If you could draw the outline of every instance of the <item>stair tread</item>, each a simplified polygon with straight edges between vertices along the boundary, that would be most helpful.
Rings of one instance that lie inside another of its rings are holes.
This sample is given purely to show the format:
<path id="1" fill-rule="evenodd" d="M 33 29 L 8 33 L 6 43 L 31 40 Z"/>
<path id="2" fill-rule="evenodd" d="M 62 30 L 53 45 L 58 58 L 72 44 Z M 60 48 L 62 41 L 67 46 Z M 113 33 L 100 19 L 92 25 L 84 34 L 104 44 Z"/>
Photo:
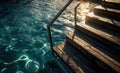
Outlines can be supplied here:
<path id="1" fill-rule="evenodd" d="M 120 3 L 120 0 L 106 0 L 106 2 L 111 2 L 116 3 Z"/>
<path id="2" fill-rule="evenodd" d="M 114 2 L 110 1 L 105 1 L 104 3 L 104 0 L 101 4 L 103 7 L 108 8 L 120 10 L 120 1 L 118 2 L 119 1 L 116 2 L 112 1 Z M 115 0 L 115 1 L 116 1 L 117 0 Z"/>
<path id="3" fill-rule="evenodd" d="M 106 18 L 118 21 L 120 21 L 120 10 L 112 9 L 108 8 L 104 8 L 100 6 L 98 6 L 94 8 L 94 14 L 102 17 L 106 17 Z"/>
<path id="4" fill-rule="evenodd" d="M 119 27 L 120 27 L 120 22 L 118 21 L 113 20 L 105 18 L 106 17 L 102 17 L 95 15 L 94 16 L 86 15 L 88 16 L 102 21 L 109 23 L 113 25 L 115 25 Z"/>
<path id="5" fill-rule="evenodd" d="M 74 59 L 69 59 L 67 58 L 70 56 L 63 51 L 64 45 L 65 44 L 60 44 L 62 45 L 54 46 L 53 50 L 66 62 L 75 72 L 80 73 L 84 73 L 84 71 L 79 67 L 78 66 L 73 60 Z M 68 64 L 68 59 L 69 61 L 69 62 Z M 61 46 L 62 46 L 62 47 L 61 48 Z"/>
<path id="6" fill-rule="evenodd" d="M 74 35 L 82 39 L 91 45 L 95 47 L 102 52 L 114 59 L 119 62 L 120 62 L 120 55 L 118 50 L 115 50 L 107 45 L 104 44 L 92 38 L 81 32 L 77 31 L 76 32 L 75 30 Z M 69 32 L 70 32 L 70 31 L 69 30 Z"/>
<path id="7" fill-rule="evenodd" d="M 120 13 L 120 10 L 113 9 L 109 8 L 105 8 L 101 6 L 96 6 L 95 9 L 98 9 L 105 10 L 113 12 Z"/>
<path id="8" fill-rule="evenodd" d="M 110 57 L 99 50 L 93 46 L 89 44 L 89 43 L 85 41 L 81 38 L 80 38 L 77 36 L 72 33 L 68 33 L 67 38 L 71 39 L 73 41 L 77 44 L 81 46 L 83 48 L 88 52 L 96 57 L 111 67 L 115 70 L 119 72 L 120 70 L 120 63 L 116 61 Z M 72 36 L 74 35 L 74 37 Z"/>
<path id="9" fill-rule="evenodd" d="M 91 72 L 94 73 L 94 71 L 96 70 L 92 69 L 92 65 L 91 65 L 89 60 L 88 59 L 87 60 L 85 56 L 77 51 L 72 47 L 68 44 L 67 43 L 63 43 L 57 46 L 54 46 L 54 50 L 67 64 L 74 70 L 75 70 L 76 73 L 84 73 L 87 69 L 87 72 Z"/>
<path id="10" fill-rule="evenodd" d="M 113 21 L 111 20 L 94 15 L 96 16 L 93 16 L 87 15 L 85 20 L 87 21 L 85 22 L 86 24 L 91 26 L 101 31 L 103 31 L 110 34 L 110 35 L 114 35 L 116 37 L 120 38 L 120 22 L 115 21 L 111 22 Z"/>
<path id="11" fill-rule="evenodd" d="M 113 35 L 111 35 L 105 32 L 99 30 L 90 26 L 86 24 L 81 24 L 76 26 L 79 27 L 84 28 L 84 29 L 89 31 L 99 36 L 101 36 L 101 37 L 106 39 L 110 41 L 115 43 L 116 44 L 120 46 L 120 38 L 116 37 Z"/>

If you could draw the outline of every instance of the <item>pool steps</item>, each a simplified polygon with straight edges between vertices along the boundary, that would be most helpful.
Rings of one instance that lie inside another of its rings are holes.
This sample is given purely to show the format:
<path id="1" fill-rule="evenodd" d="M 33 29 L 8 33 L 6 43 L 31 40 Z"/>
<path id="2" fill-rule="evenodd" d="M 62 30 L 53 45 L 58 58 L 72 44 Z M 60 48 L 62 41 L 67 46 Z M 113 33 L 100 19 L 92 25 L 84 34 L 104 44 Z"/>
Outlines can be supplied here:
<path id="1" fill-rule="evenodd" d="M 65 61 L 63 62 L 67 63 L 75 72 L 76 73 L 119 73 L 120 71 L 120 30 L 119 32 L 120 28 L 120 3 L 110 2 L 101 2 L 102 6 L 103 6 L 107 7 L 105 9 L 102 7 L 95 7 L 94 10 L 94 16 L 86 16 L 85 23 L 86 24 L 77 24 L 75 30 L 76 31 L 69 31 L 67 35 L 66 36 L 66 42 L 64 42 L 57 46 L 54 46 L 54 52 Z"/>

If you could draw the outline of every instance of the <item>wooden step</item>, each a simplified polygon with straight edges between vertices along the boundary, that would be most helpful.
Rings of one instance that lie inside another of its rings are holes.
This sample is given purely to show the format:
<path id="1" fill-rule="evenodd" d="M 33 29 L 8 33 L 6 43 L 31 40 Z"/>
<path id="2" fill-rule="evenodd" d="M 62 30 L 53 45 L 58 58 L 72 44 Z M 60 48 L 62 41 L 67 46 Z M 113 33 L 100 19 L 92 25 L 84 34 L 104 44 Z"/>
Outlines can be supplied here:
<path id="1" fill-rule="evenodd" d="M 59 58 L 62 58 L 73 70 L 77 73 L 84 73 L 84 71 L 75 63 L 73 59 L 72 60 L 70 56 L 69 58 L 69 55 L 64 52 L 64 43 L 57 46 L 53 46 L 55 47 L 53 48 L 55 53 L 61 57 Z"/>
<path id="2" fill-rule="evenodd" d="M 107 44 L 113 47 L 115 48 L 113 49 L 117 49 L 120 50 L 120 39 L 119 38 L 104 32 L 90 26 L 85 24 L 79 24 L 81 25 L 76 25 L 76 29 L 79 30 L 79 31 L 84 33 L 91 37 L 96 39 L 104 43 L 105 44 Z"/>
<path id="3" fill-rule="evenodd" d="M 101 2 L 101 5 L 104 7 L 109 8 L 116 9 L 120 10 L 120 2 L 112 2 L 104 1 L 106 2 Z"/>
<path id="4" fill-rule="evenodd" d="M 92 60 L 88 60 L 90 59 L 86 57 L 83 53 L 79 52 L 76 50 L 74 50 L 76 49 L 72 47 L 67 43 L 63 43 L 59 45 L 54 47 L 54 51 L 69 65 L 76 73 L 100 73 L 100 70 L 97 69 L 100 69 L 97 65 L 96 67 L 96 64 L 92 62 L 90 61 Z M 101 69 L 101 72 L 105 70 L 103 70 Z"/>
<path id="5" fill-rule="evenodd" d="M 111 19 L 115 20 L 120 21 L 120 11 L 119 10 L 115 10 L 106 8 L 106 9 L 100 6 L 96 6 L 98 7 L 94 8 L 94 14 L 99 16 L 106 17 L 110 19 Z"/>
<path id="6" fill-rule="evenodd" d="M 104 70 L 100 67 L 97 67 L 99 66 L 95 63 L 91 61 L 93 60 L 89 60 L 91 59 L 89 58 L 81 52 L 80 52 L 73 47 L 69 45 L 71 44 L 68 44 L 68 42 L 64 43 L 63 43 L 59 45 L 54 47 L 54 51 L 67 63 L 76 73 L 86 72 L 84 73 L 100 73 L 104 71 L 104 72 L 108 72 Z M 81 72 L 77 70 L 79 69 L 76 68 L 80 68 Z M 69 59 L 70 61 L 72 63 L 69 63 Z M 74 62 L 73 64 L 71 61 L 71 60 Z M 67 60 L 66 57 L 63 56 L 67 56 Z M 59 53 L 62 52 L 62 54 Z"/>
<path id="7" fill-rule="evenodd" d="M 77 36 L 85 41 L 91 45 L 95 47 L 99 50 L 112 58 L 117 61 L 120 62 L 120 57 L 119 50 L 114 49 L 110 47 L 109 46 L 102 43 L 98 41 L 91 37 L 90 37 L 84 33 L 77 31 L 73 32 L 75 33 L 75 36 Z"/>
<path id="8" fill-rule="evenodd" d="M 104 1 L 116 3 L 120 3 L 120 0 L 106 0 Z"/>
<path id="9" fill-rule="evenodd" d="M 97 16 L 93 15 L 95 16 L 86 16 L 86 17 L 85 21 L 87 25 L 88 24 L 95 26 L 103 27 L 105 29 L 112 30 L 110 31 L 120 32 L 120 22 L 108 19 L 101 17 Z"/>
<path id="10" fill-rule="evenodd" d="M 91 55 L 105 63 L 105 64 L 109 66 L 118 72 L 120 72 L 120 63 L 116 61 L 110 57 L 99 50 L 95 47 L 91 45 L 89 44 L 91 43 L 84 41 L 86 40 L 82 40 L 84 39 L 79 36 L 76 36 L 74 32 L 74 34 L 72 33 L 68 33 L 67 37 L 67 41 L 80 51 L 84 52 L 84 53 L 88 52 L 87 53 L 91 54 Z M 112 71 L 112 69 L 110 69 L 111 73 Z M 109 72 L 109 69 L 107 69 L 108 70 Z"/>
<path id="11" fill-rule="evenodd" d="M 109 8 L 101 7 L 103 6 L 99 5 L 93 8 L 97 9 L 106 10 L 111 12 L 120 13 L 120 10 Z"/>

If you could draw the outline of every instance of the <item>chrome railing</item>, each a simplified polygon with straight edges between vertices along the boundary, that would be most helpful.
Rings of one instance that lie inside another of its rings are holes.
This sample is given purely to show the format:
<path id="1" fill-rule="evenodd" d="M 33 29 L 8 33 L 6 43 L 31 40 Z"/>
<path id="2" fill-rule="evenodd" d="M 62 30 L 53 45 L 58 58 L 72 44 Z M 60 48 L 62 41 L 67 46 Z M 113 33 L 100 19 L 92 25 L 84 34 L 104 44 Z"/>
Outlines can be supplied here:
<path id="1" fill-rule="evenodd" d="M 65 5 L 57 14 L 52 20 L 50 23 L 49 22 L 47 26 L 49 38 L 50 44 L 50 46 L 52 50 L 52 54 L 54 55 L 53 48 L 53 44 L 51 31 L 50 26 L 51 28 L 51 26 L 57 19 L 64 11 L 72 2 L 74 0 L 69 0 Z"/>

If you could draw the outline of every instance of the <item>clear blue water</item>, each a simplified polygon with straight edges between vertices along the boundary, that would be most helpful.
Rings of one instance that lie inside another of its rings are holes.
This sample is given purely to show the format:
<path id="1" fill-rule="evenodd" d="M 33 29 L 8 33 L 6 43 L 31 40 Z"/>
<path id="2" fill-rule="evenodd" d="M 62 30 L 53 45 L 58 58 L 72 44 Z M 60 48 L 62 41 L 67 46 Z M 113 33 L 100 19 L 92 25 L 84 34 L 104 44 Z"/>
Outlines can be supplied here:
<path id="1" fill-rule="evenodd" d="M 19 3 L 9 3 L 11 2 L 5 3 L 1 3 L 0 6 L 0 73 L 34 73 L 41 69 L 44 69 L 45 67 L 45 63 L 46 63 L 51 60 L 53 60 L 53 58 L 51 54 L 51 51 L 49 43 L 49 39 L 47 29 L 47 25 L 50 21 L 62 7 L 63 6 L 64 6 L 67 1 L 68 0 L 40 0 L 26 1 L 28 0 L 24 1 L 21 0 Z M 52 34 L 54 39 L 53 40 L 54 45 L 60 44 L 61 42 L 65 41 L 65 32 L 64 34 L 65 28 L 63 24 L 67 24 L 69 22 L 64 20 L 68 19 L 62 15 L 59 20 L 56 21 L 52 27 Z M 72 22 L 69 21 L 70 25 Z"/>

